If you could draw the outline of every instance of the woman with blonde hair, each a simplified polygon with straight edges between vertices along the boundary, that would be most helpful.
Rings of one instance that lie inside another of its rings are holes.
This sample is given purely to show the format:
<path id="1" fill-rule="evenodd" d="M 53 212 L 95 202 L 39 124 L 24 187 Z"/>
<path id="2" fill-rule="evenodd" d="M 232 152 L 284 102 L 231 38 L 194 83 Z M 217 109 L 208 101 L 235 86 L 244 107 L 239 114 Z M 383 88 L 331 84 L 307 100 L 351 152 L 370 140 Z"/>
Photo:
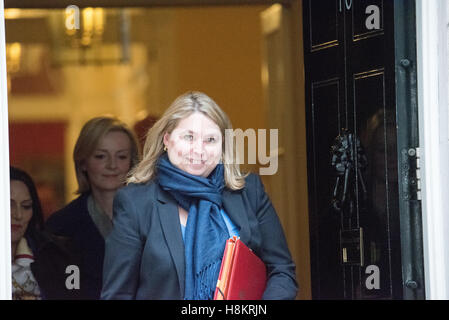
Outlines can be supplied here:
<path id="1" fill-rule="evenodd" d="M 234 159 L 234 150 L 226 150 L 232 135 L 226 134 L 226 129 L 233 129 L 228 117 L 212 99 L 200 92 L 190 92 L 178 97 L 148 132 L 142 161 L 135 167 L 128 180 L 128 185 L 117 193 L 114 202 L 114 227 L 106 242 L 102 299 L 177 299 L 200 300 L 213 298 L 226 240 L 233 236 L 237 236 L 260 257 L 267 267 L 267 284 L 263 299 L 294 299 L 297 292 L 295 269 L 279 220 L 258 176 L 242 174 Z"/>
<path id="2" fill-rule="evenodd" d="M 83 261 L 79 267 L 80 281 L 78 290 L 81 292 L 80 297 L 84 299 L 99 299 L 101 290 L 104 250 L 104 241 L 112 228 L 112 212 L 113 200 L 117 190 L 125 184 L 129 171 L 139 161 L 139 153 L 137 140 L 133 132 L 121 121 L 112 117 L 97 117 L 88 121 L 83 127 L 77 140 L 73 153 L 78 189 L 76 193 L 80 195 L 65 207 L 50 216 L 46 223 L 47 228 L 55 234 L 71 238 L 77 246 L 77 250 Z"/>

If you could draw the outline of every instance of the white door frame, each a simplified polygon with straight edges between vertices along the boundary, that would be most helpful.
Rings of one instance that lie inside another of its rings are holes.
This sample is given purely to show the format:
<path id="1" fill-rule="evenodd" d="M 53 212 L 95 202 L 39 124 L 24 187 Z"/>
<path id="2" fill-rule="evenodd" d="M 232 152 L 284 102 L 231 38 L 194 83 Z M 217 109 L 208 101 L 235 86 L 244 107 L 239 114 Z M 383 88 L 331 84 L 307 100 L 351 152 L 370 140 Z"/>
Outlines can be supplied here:
<path id="1" fill-rule="evenodd" d="M 8 126 L 7 82 L 6 61 L 5 27 L 4 10 L 4 5 L 3 0 L 0 0 L 0 149 L 0 230 L 0 300 L 8 300 L 12 298 L 11 281 L 11 249 L 10 226 L 10 202 L 9 179 L 9 149 Z"/>
<path id="2" fill-rule="evenodd" d="M 449 64 L 448 47 L 448 24 L 449 20 L 447 0 L 416 0 L 418 81 L 418 104 L 421 171 L 422 195 L 422 213 L 426 299 L 434 300 L 439 299 L 449 300 L 449 179 L 449 142 L 448 119 Z"/>

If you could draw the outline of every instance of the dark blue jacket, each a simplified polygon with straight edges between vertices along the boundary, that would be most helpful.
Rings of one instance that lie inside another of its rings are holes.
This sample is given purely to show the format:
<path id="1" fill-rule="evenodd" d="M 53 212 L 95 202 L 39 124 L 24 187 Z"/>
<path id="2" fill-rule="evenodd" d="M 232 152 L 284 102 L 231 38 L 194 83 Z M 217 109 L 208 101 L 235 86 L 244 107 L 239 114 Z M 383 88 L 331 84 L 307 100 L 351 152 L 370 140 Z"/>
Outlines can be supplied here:
<path id="1" fill-rule="evenodd" d="M 73 265 L 79 265 L 80 261 L 71 243 L 70 239 L 55 236 L 46 230 L 35 230 L 27 236 L 27 242 L 33 253 L 34 261 L 30 265 L 32 272 L 38 283 L 40 290 L 42 299 L 61 300 L 66 300 L 81 299 L 79 290 L 70 290 L 66 285 L 66 281 L 69 276 L 66 272 L 68 266 Z"/>
<path id="2" fill-rule="evenodd" d="M 71 239 L 76 250 L 81 259 L 79 268 L 80 274 L 80 290 L 79 297 L 82 299 L 99 299 L 101 294 L 103 262 L 104 258 L 105 243 L 103 238 L 90 216 L 88 210 L 87 201 L 89 194 L 85 193 L 80 196 L 71 202 L 65 207 L 51 215 L 46 222 L 46 227 L 53 233 L 57 235 L 67 237 Z"/>
<path id="3" fill-rule="evenodd" d="M 117 192 L 114 202 L 114 225 L 113 230 L 107 239 L 104 265 L 102 299 L 184 299 L 185 266 L 184 245 L 182 237 L 179 216 L 176 201 L 155 182 L 150 182 L 145 184 L 131 184 Z M 258 176 L 248 175 L 244 189 L 237 191 L 223 190 L 223 205 L 226 212 L 234 223 L 240 230 L 240 239 L 264 261 L 267 267 L 268 281 L 263 299 L 295 299 L 297 292 L 297 287 L 294 264 L 291 257 L 280 222 Z"/>

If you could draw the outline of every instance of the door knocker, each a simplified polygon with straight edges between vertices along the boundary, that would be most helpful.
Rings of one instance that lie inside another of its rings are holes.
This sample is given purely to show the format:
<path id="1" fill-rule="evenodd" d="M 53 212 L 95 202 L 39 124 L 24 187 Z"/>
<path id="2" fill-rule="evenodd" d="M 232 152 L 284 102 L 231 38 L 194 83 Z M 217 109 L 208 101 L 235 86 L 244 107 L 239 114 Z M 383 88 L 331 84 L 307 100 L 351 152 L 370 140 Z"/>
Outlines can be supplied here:
<path id="1" fill-rule="evenodd" d="M 331 164 L 335 171 L 337 176 L 333 192 L 332 205 L 335 210 L 339 212 L 345 208 L 349 211 L 348 214 L 352 214 L 354 207 L 354 199 L 358 189 L 360 188 L 362 195 L 362 199 L 366 201 L 366 195 L 367 193 L 364 179 L 363 178 L 362 171 L 367 165 L 367 159 L 359 139 L 352 133 L 345 129 L 344 128 L 336 138 L 334 143 L 331 147 Z"/>

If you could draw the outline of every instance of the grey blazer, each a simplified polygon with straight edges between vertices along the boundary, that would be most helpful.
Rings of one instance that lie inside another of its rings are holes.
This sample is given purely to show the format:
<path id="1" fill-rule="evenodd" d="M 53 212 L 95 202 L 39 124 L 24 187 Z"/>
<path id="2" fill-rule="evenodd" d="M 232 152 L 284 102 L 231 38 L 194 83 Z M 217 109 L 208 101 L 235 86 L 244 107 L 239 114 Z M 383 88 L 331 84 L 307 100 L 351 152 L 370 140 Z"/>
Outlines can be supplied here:
<path id="1" fill-rule="evenodd" d="M 185 265 L 184 244 L 181 231 L 177 204 L 170 194 L 161 189 L 156 180 L 145 184 L 131 184 L 118 191 L 114 200 L 113 230 L 106 240 L 103 273 L 102 299 L 184 299 Z M 246 185 L 242 190 L 234 191 L 227 189 L 223 190 L 223 206 L 229 217 L 240 230 L 240 239 L 264 261 L 267 267 L 268 282 L 263 299 L 295 299 L 298 290 L 295 273 L 295 266 L 292 260 L 279 219 L 265 191 L 259 176 L 252 174 L 246 178 Z"/>

